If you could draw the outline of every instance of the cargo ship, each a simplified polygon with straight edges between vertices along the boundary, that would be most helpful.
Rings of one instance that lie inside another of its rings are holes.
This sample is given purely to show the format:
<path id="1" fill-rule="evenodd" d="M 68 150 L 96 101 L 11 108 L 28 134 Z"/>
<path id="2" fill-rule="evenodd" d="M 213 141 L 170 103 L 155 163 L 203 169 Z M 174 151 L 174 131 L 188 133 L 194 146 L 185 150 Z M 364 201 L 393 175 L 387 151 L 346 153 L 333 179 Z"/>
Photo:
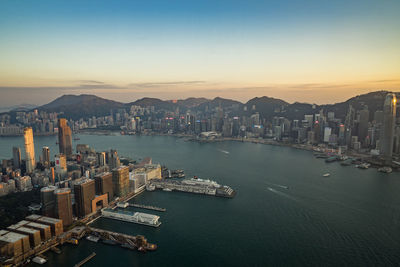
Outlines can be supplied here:
<path id="1" fill-rule="evenodd" d="M 137 212 L 124 211 L 118 210 L 114 210 L 107 208 L 106 208 L 101 211 L 103 217 L 123 221 L 130 222 L 154 227 L 158 227 L 162 224 L 159 220 L 160 217 L 155 215 L 145 213 Z"/>

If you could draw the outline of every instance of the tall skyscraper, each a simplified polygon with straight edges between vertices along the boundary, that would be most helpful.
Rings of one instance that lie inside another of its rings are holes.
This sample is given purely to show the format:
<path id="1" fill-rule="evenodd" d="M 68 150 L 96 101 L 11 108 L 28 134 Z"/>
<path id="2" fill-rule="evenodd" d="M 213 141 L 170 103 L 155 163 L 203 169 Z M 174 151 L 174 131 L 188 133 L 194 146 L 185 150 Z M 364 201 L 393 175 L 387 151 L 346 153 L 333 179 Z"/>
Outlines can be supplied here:
<path id="1" fill-rule="evenodd" d="M 21 168 L 21 151 L 19 147 L 13 147 L 13 165 L 15 169 Z"/>
<path id="2" fill-rule="evenodd" d="M 44 167 L 48 168 L 50 165 L 50 152 L 49 147 L 46 147 L 46 146 L 42 148 L 42 163 Z"/>
<path id="3" fill-rule="evenodd" d="M 54 186 L 47 186 L 49 187 L 45 187 L 41 188 L 40 194 L 41 196 L 42 210 L 42 214 L 45 216 L 51 217 L 55 217 L 55 205 L 54 200 L 55 198 L 54 193 L 57 188 Z"/>
<path id="4" fill-rule="evenodd" d="M 380 142 L 381 147 L 380 151 L 382 156 L 383 156 L 386 163 L 391 163 L 392 157 L 393 148 L 394 140 L 394 135 L 396 116 L 396 104 L 397 100 L 395 94 L 389 93 L 386 97 L 384 104 L 383 117 L 383 129 Z"/>
<path id="5" fill-rule="evenodd" d="M 61 119 L 58 119 L 58 128 L 59 146 L 59 150 L 60 154 L 64 154 L 67 158 L 71 158 L 72 154 L 72 135 L 70 127 L 67 124 L 67 120 L 63 118 L 59 118 Z"/>
<path id="6" fill-rule="evenodd" d="M 74 187 L 74 191 L 75 199 L 77 214 L 78 217 L 84 217 L 92 212 L 92 201 L 95 197 L 95 184 L 94 180 L 88 179 L 84 179 L 73 185 L 75 186 Z"/>
<path id="7" fill-rule="evenodd" d="M 55 216 L 63 221 L 63 225 L 66 226 L 71 225 L 73 221 L 72 205 L 71 196 L 71 189 L 67 188 L 61 188 L 54 191 L 55 199 Z"/>
<path id="8" fill-rule="evenodd" d="M 109 154 L 109 160 L 108 165 L 109 165 L 111 169 L 119 168 L 120 166 L 120 160 L 116 150 L 111 149 L 111 150 Z"/>
<path id="9" fill-rule="evenodd" d="M 31 127 L 28 127 L 24 129 L 25 155 L 26 165 L 26 172 L 28 173 L 32 173 L 35 168 L 36 163 L 35 160 L 34 144 L 33 137 L 33 131 Z"/>
<path id="10" fill-rule="evenodd" d="M 104 152 L 101 152 L 97 153 L 97 162 L 99 166 L 105 166 L 106 164 L 106 153 Z"/>
<path id="11" fill-rule="evenodd" d="M 60 180 L 64 178 L 67 174 L 67 162 L 66 157 L 64 154 L 60 154 L 55 156 L 55 170 L 56 174 L 59 179 Z"/>
<path id="12" fill-rule="evenodd" d="M 345 122 L 345 141 L 347 146 L 350 146 L 351 144 L 351 140 L 353 131 L 354 123 L 355 111 L 351 104 L 349 107 L 348 111 L 346 115 Z"/>
<path id="13" fill-rule="evenodd" d="M 96 194 L 99 195 L 107 194 L 108 196 L 108 201 L 111 202 L 113 198 L 114 194 L 113 193 L 113 187 L 112 174 L 109 172 L 104 172 L 106 173 L 101 173 L 95 176 L 95 180 Z"/>
<path id="14" fill-rule="evenodd" d="M 121 167 L 112 170 L 112 174 L 113 190 L 115 196 L 121 197 L 126 196 L 129 192 L 129 167 L 127 166 L 119 166 Z"/>
<path id="15" fill-rule="evenodd" d="M 359 140 L 365 147 L 366 143 L 366 137 L 368 136 L 369 118 L 369 111 L 367 107 L 365 105 L 364 109 L 359 112 L 359 117 L 358 134 Z"/>

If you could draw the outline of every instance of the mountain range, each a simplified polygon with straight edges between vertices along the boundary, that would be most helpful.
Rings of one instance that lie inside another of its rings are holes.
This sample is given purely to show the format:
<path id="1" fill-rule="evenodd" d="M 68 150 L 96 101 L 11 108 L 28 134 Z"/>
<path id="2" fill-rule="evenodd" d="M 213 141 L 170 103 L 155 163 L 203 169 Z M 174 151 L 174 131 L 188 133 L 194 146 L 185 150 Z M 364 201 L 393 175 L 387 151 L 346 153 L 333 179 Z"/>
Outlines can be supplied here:
<path id="1" fill-rule="evenodd" d="M 219 107 L 226 111 L 231 111 L 233 116 L 250 115 L 258 111 L 262 117 L 269 119 L 275 116 L 281 116 L 290 119 L 303 119 L 305 114 L 312 114 L 317 112 L 321 109 L 335 112 L 336 118 L 344 118 L 350 104 L 357 110 L 359 110 L 367 106 L 371 117 L 376 110 L 382 110 L 384 101 L 387 91 L 376 91 L 351 98 L 344 102 L 334 104 L 320 105 L 296 102 L 291 104 L 283 100 L 264 96 L 262 97 L 255 97 L 244 103 L 234 100 L 217 97 L 213 99 L 199 98 L 190 98 L 182 100 L 164 100 L 146 97 L 129 103 L 123 103 L 106 99 L 93 95 L 81 94 L 83 95 L 64 95 L 45 105 L 36 108 L 40 111 L 55 112 L 63 112 L 65 117 L 74 119 L 85 118 L 95 116 L 104 116 L 110 114 L 111 110 L 128 109 L 133 105 L 145 107 L 154 106 L 156 110 L 176 111 L 178 107 L 182 113 L 188 110 L 195 111 L 207 112 Z M 400 97 L 400 93 L 397 93 L 397 97 Z"/>

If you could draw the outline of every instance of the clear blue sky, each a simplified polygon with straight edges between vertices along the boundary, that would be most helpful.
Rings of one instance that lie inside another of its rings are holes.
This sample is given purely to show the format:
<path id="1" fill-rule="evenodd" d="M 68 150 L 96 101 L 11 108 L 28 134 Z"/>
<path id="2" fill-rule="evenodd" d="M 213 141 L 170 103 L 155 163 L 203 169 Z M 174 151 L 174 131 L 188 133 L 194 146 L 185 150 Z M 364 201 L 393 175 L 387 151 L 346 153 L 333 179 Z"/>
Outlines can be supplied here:
<path id="1" fill-rule="evenodd" d="M 131 101 L 142 96 L 149 96 L 172 99 L 194 96 L 214 97 L 219 96 L 235 98 L 244 101 L 254 96 L 269 95 L 290 101 L 329 102 L 342 100 L 355 94 L 380 89 L 398 90 L 400 77 L 400 1 L 340 1 L 309 0 L 299 1 L 223 1 L 213 0 L 191 1 L 150 0 L 134 1 L 31 1 L 1 0 L 0 8 L 0 106 L 28 102 L 42 104 L 64 93 L 91 93 L 122 101 Z"/>

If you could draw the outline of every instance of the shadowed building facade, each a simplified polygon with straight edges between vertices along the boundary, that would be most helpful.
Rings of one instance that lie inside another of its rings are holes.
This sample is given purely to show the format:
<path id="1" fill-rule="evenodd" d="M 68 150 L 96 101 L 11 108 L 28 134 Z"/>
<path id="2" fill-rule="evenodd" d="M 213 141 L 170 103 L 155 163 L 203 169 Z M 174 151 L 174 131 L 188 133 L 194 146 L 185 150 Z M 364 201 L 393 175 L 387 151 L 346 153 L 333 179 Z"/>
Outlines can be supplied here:
<path id="1" fill-rule="evenodd" d="M 91 213 L 92 211 L 92 201 L 95 197 L 95 184 L 94 180 L 89 179 L 85 179 L 81 181 L 80 181 L 74 185 L 74 189 L 76 208 L 78 218 L 79 217 L 84 217 Z"/>
<path id="2" fill-rule="evenodd" d="M 114 196 L 113 187 L 113 182 L 112 173 L 108 172 L 103 172 L 105 173 L 101 173 L 95 176 L 95 184 L 96 194 L 99 195 L 107 194 L 108 198 L 108 202 L 112 200 Z"/>
<path id="3" fill-rule="evenodd" d="M 55 199 L 55 215 L 57 218 L 62 220 L 64 226 L 68 226 L 72 224 L 73 220 L 72 204 L 71 195 L 71 189 L 67 188 L 61 188 L 54 191 Z"/>
<path id="4" fill-rule="evenodd" d="M 42 214 L 45 216 L 51 217 L 55 217 L 55 197 L 54 193 L 57 188 L 58 187 L 52 186 L 47 186 L 49 187 L 45 187 L 41 188 L 41 193 L 40 191 L 41 196 L 42 210 Z"/>
<path id="5" fill-rule="evenodd" d="M 115 196 L 121 197 L 126 196 L 129 192 L 129 167 L 127 166 L 121 166 L 117 168 L 112 170 L 112 175 L 113 191 Z"/>

